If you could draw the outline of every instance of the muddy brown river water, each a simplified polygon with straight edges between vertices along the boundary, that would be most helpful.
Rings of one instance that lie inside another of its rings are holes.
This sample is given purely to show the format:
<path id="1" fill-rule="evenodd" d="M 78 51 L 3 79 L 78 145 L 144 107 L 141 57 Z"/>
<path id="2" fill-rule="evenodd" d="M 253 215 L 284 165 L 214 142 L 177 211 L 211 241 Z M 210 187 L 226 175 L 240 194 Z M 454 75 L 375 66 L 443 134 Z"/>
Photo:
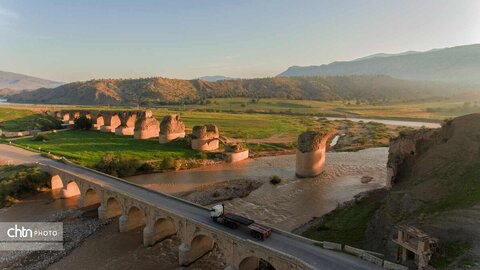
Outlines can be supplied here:
<path id="1" fill-rule="evenodd" d="M 312 218 L 320 216 L 332 210 L 340 203 L 350 200 L 358 193 L 385 186 L 386 172 L 386 165 L 388 154 L 388 148 L 373 148 L 355 152 L 327 152 L 327 163 L 325 173 L 317 177 L 309 179 L 296 178 L 295 173 L 295 155 L 290 155 L 256 158 L 233 164 L 220 164 L 184 171 L 133 176 L 126 179 L 155 190 L 172 194 L 180 192 L 190 191 L 198 188 L 225 181 L 233 181 L 241 179 L 250 179 L 265 182 L 263 186 L 243 198 L 238 198 L 225 202 L 225 206 L 231 211 L 244 215 L 256 220 L 287 230 L 291 230 L 307 222 Z M 273 174 L 282 177 L 282 183 L 278 185 L 269 184 L 269 179 Z M 370 183 L 360 183 L 363 176 L 374 177 Z"/>

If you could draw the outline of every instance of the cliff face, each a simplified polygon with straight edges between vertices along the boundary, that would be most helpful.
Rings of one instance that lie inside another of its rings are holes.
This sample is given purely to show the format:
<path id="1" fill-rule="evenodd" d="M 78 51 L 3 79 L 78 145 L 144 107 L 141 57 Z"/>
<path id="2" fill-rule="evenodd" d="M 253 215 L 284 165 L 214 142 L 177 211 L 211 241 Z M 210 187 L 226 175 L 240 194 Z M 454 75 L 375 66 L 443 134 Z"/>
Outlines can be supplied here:
<path id="1" fill-rule="evenodd" d="M 372 219 L 368 226 L 365 237 L 367 248 L 387 253 L 392 258 L 395 253 L 395 247 L 390 240 L 397 224 L 412 224 L 445 241 L 453 241 L 458 240 L 471 241 L 476 238 L 480 238 L 480 232 L 471 229 L 467 220 L 473 217 L 458 215 L 459 211 L 466 211 L 470 213 L 477 213 L 476 221 L 480 219 L 480 211 L 476 212 L 470 209 L 479 209 L 480 201 L 480 114 L 472 114 L 456 118 L 444 124 L 442 128 L 434 130 L 419 130 L 401 134 L 399 138 L 391 142 L 388 162 L 389 174 L 392 185 L 391 189 Z M 442 223 L 447 220 L 451 221 L 451 216 L 456 216 L 457 222 Z"/>

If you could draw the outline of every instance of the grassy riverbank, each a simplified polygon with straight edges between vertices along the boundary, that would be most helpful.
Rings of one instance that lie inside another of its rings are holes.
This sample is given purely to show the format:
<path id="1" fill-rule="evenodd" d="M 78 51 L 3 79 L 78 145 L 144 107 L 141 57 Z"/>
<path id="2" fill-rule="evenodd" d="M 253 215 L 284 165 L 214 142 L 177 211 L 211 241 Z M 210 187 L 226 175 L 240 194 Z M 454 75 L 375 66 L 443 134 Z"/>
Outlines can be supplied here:
<path id="1" fill-rule="evenodd" d="M 181 142 L 174 142 L 167 144 L 159 144 L 157 139 L 145 140 L 136 140 L 131 137 L 119 136 L 109 133 L 103 133 L 96 131 L 83 131 L 76 130 L 47 135 L 47 141 L 40 141 L 29 138 L 22 139 L 15 141 L 16 144 L 38 150 L 39 148 L 44 152 L 49 152 L 57 156 L 61 156 L 85 166 L 91 167 L 95 167 L 106 153 L 111 153 L 114 155 L 120 155 L 132 157 L 142 161 L 149 161 L 162 160 L 168 157 L 180 159 L 190 159 L 199 157 L 199 152 L 190 149 Z"/>
<path id="2" fill-rule="evenodd" d="M 0 208 L 8 205 L 16 201 L 23 195 L 40 189 L 49 187 L 50 182 L 50 178 L 48 174 L 39 170 L 38 168 L 23 166 L 16 166 L 0 165 Z"/>
<path id="3" fill-rule="evenodd" d="M 320 241 L 328 241 L 346 244 L 361 248 L 364 240 L 364 236 L 368 223 L 377 209 L 380 207 L 382 200 L 386 193 L 383 189 L 371 192 L 369 195 L 357 200 L 352 201 L 338 208 L 319 219 L 319 222 L 314 222 L 315 224 L 304 232 L 302 235 L 308 238 Z"/>

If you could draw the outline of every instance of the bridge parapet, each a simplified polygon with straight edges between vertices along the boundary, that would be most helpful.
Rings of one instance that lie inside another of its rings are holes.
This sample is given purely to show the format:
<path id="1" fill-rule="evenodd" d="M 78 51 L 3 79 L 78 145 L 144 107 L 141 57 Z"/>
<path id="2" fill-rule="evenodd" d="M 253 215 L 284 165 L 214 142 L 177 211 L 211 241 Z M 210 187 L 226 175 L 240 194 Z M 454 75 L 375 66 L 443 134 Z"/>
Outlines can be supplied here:
<path id="1" fill-rule="evenodd" d="M 268 263 L 276 269 L 314 269 L 313 267 L 292 256 L 267 247 L 259 243 L 214 227 L 216 223 L 208 224 L 191 219 L 180 212 L 174 211 L 152 202 L 152 196 L 157 196 L 173 200 L 180 204 L 186 204 L 197 208 L 205 212 L 205 217 L 210 213 L 206 208 L 165 194 L 159 193 L 114 177 L 110 176 L 85 168 L 100 175 L 109 177 L 113 181 L 118 181 L 133 189 L 140 189 L 144 192 L 147 191 L 148 196 L 138 196 L 100 180 L 76 175 L 59 168 L 43 164 L 37 164 L 42 170 L 46 171 L 52 175 L 52 188 L 60 189 L 72 192 L 74 184 L 78 193 L 72 196 L 78 196 L 78 207 L 84 207 L 99 204 L 98 213 L 100 218 L 104 219 L 119 216 L 119 231 L 122 232 L 143 226 L 143 242 L 145 246 L 150 246 L 173 235 L 177 235 L 183 241 L 179 247 L 179 265 L 186 265 L 190 264 L 208 252 L 219 252 L 224 256 L 227 269 L 254 269 L 261 263 Z"/>

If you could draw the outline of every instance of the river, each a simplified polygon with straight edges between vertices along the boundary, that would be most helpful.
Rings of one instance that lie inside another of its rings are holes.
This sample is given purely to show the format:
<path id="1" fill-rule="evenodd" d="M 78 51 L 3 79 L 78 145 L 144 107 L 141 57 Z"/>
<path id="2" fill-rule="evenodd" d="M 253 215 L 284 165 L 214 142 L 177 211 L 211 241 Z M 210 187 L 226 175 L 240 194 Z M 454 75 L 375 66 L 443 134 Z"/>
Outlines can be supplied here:
<path id="1" fill-rule="evenodd" d="M 438 128 L 442 126 L 438 123 L 431 122 L 413 121 L 395 120 L 367 118 L 354 118 L 346 117 L 348 118 L 334 117 L 326 117 L 326 119 L 331 120 L 349 120 L 355 122 L 374 122 L 381 123 L 387 125 L 400 126 L 413 127 L 417 127 L 417 128 L 421 127 L 434 128 Z"/>
<path id="2" fill-rule="evenodd" d="M 295 177 L 295 155 L 274 156 L 251 159 L 233 164 L 217 164 L 205 167 L 184 171 L 143 175 L 128 177 L 128 180 L 158 191 L 172 194 L 189 191 L 220 182 L 247 179 L 262 181 L 264 185 L 243 198 L 238 198 L 225 202 L 225 206 L 232 211 L 285 230 L 291 230 L 307 222 L 312 218 L 320 216 L 332 210 L 340 203 L 350 200 L 357 194 L 361 192 L 385 186 L 386 172 L 386 164 L 388 153 L 388 148 L 373 148 L 355 152 L 327 152 L 327 161 L 325 173 L 317 177 L 304 179 Z M 278 185 L 269 184 L 269 179 L 273 174 L 282 177 L 282 183 Z M 374 177 L 370 183 L 360 183 L 363 176 Z"/>

